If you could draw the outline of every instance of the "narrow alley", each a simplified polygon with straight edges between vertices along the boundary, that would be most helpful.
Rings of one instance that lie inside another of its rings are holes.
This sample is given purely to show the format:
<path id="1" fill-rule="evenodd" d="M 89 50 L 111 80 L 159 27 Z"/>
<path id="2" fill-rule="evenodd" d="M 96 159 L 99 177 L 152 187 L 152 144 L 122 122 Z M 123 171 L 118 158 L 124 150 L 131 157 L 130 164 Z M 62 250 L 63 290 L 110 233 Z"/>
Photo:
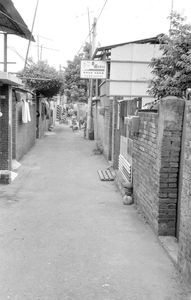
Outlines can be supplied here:
<path id="1" fill-rule="evenodd" d="M 22 161 L 22 166 L 19 171 L 19 175 L 11 185 L 1 185 L 0 214 L 0 299 L 24 300 L 134 300 L 191 299 L 187 288 L 182 282 L 175 268 L 159 243 L 149 226 L 138 213 L 134 206 L 127 206 L 123 205 L 121 196 L 113 182 L 101 182 L 96 170 L 106 168 L 107 164 L 102 155 L 94 155 L 95 142 L 85 140 L 80 132 L 74 132 L 66 125 L 59 125 L 54 132 L 39 141 L 25 157 Z"/>

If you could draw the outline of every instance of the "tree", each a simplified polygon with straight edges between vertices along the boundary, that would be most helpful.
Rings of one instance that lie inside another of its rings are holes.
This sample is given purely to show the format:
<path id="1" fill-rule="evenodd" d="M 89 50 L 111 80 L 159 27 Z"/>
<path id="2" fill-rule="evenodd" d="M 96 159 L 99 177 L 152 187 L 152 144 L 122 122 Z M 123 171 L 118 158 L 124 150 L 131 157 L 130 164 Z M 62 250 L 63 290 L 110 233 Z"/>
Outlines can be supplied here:
<path id="1" fill-rule="evenodd" d="M 62 90 L 63 84 L 63 75 L 59 72 L 53 67 L 49 66 L 47 62 L 45 61 L 40 61 L 37 63 L 33 63 L 35 62 L 31 61 L 30 65 L 27 66 L 25 70 L 22 70 L 19 74 L 24 80 L 27 86 L 32 89 L 36 91 L 37 94 L 41 94 L 46 97 L 52 97 L 57 94 Z"/>
<path id="2" fill-rule="evenodd" d="M 152 72 L 155 76 L 151 82 L 149 93 L 159 99 L 166 96 L 171 95 L 180 97 L 184 96 L 187 88 L 191 87 L 191 25 L 187 24 L 184 17 L 177 13 L 172 13 L 170 16 L 171 28 L 168 35 L 162 35 L 159 37 L 160 43 L 160 48 L 162 51 L 162 56 L 158 58 L 154 58 L 151 63 L 151 67 L 153 68 Z"/>
<path id="3" fill-rule="evenodd" d="M 64 92 L 70 102 L 78 102 L 76 101 L 83 102 L 87 102 L 87 79 L 84 79 L 80 78 L 80 63 L 82 59 L 90 59 L 90 56 L 91 48 L 90 44 L 86 43 L 83 49 L 83 52 L 78 55 L 74 57 L 73 61 L 69 61 L 67 62 L 67 66 L 64 71 Z"/>

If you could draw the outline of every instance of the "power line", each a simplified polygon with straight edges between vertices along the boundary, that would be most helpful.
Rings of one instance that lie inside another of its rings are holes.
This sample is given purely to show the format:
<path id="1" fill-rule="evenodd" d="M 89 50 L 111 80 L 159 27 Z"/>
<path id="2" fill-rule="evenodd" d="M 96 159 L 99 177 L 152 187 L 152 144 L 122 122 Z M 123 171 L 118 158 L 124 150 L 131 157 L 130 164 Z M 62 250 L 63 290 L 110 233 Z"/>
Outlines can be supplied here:
<path id="1" fill-rule="evenodd" d="M 40 46 L 44 49 L 56 51 L 60 51 L 60 49 L 53 48 L 47 47 L 43 45 Z M 32 47 L 41 47 L 38 45 L 32 45 Z"/>
<path id="2" fill-rule="evenodd" d="M 97 18 L 97 20 L 98 20 L 103 12 L 104 9 L 108 0 L 105 0 L 105 2 Z"/>
<path id="3" fill-rule="evenodd" d="M 89 31 L 89 32 L 87 36 L 81 46 L 77 53 L 77 56 L 79 54 L 84 44 L 91 34 L 93 30 L 94 26 L 94 23 Z M 105 1 L 103 5 L 97 18 L 96 17 L 97 21 L 98 21 L 98 20 L 101 16 L 108 1 L 109 0 L 105 0 Z"/>
<path id="4" fill-rule="evenodd" d="M 37 12 L 39 1 L 40 0 L 37 0 L 34 14 L 33 21 L 32 25 L 30 38 L 28 44 L 26 55 L 24 67 L 24 69 L 26 68 L 28 57 L 30 46 L 30 42 L 31 44 L 33 30 L 35 22 Z"/>
<path id="5" fill-rule="evenodd" d="M 50 38 L 37 34 L 34 35 L 37 36 L 38 36 L 43 39 L 48 40 L 53 42 L 54 40 Z"/>

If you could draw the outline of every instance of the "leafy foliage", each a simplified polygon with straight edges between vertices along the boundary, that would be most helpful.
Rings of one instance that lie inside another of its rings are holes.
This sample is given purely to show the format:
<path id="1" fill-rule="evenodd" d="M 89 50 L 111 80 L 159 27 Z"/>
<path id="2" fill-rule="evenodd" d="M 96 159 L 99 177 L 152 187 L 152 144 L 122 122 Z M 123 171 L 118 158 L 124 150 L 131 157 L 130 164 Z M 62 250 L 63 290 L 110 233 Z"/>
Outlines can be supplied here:
<path id="1" fill-rule="evenodd" d="M 160 40 L 160 48 L 162 51 L 162 56 L 159 58 L 154 58 L 151 63 L 151 67 L 153 68 L 152 72 L 155 76 L 151 82 L 149 93 L 153 95 L 159 99 L 165 96 L 171 95 L 180 97 L 184 96 L 187 88 L 191 87 L 191 25 L 185 23 L 185 18 L 177 13 L 173 13 L 169 16 L 171 23 L 171 28 L 168 35 L 161 35 Z"/>
<path id="2" fill-rule="evenodd" d="M 69 102 L 78 102 L 76 101 L 83 102 L 87 102 L 87 79 L 84 79 L 80 78 L 80 63 L 82 59 L 90 59 L 90 57 L 91 47 L 89 43 L 86 43 L 83 49 L 83 52 L 78 55 L 74 57 L 73 61 L 69 61 L 67 62 L 67 66 L 64 71 L 64 92 L 67 97 Z"/>
<path id="3" fill-rule="evenodd" d="M 49 66 L 47 62 L 45 61 L 39 61 L 38 63 L 34 63 L 33 60 L 27 67 L 25 70 L 21 71 L 19 75 L 23 78 L 27 86 L 32 89 L 36 91 L 37 94 L 41 94 L 46 97 L 51 97 L 57 94 L 62 90 L 63 82 L 63 75 L 59 72 L 53 67 Z"/>

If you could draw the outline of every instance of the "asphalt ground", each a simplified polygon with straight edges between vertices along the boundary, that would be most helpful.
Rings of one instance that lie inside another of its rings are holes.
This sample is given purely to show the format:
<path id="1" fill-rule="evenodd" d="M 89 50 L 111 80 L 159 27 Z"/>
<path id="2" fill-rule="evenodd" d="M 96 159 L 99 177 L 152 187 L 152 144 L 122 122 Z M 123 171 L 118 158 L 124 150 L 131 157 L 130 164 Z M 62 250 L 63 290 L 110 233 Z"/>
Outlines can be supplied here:
<path id="1" fill-rule="evenodd" d="M 23 159 L 19 174 L 12 184 L 0 186 L 0 299 L 23 300 L 141 300 L 191 299 L 188 288 L 182 281 L 177 271 L 155 236 L 149 226 L 138 213 L 134 206 L 125 206 L 114 182 L 101 182 L 98 176 L 97 169 L 104 169 L 108 166 L 103 156 L 94 154 L 95 142 L 84 140 L 82 132 L 74 131 L 65 125 L 59 125 L 53 133 L 38 141 L 32 149 Z"/>

